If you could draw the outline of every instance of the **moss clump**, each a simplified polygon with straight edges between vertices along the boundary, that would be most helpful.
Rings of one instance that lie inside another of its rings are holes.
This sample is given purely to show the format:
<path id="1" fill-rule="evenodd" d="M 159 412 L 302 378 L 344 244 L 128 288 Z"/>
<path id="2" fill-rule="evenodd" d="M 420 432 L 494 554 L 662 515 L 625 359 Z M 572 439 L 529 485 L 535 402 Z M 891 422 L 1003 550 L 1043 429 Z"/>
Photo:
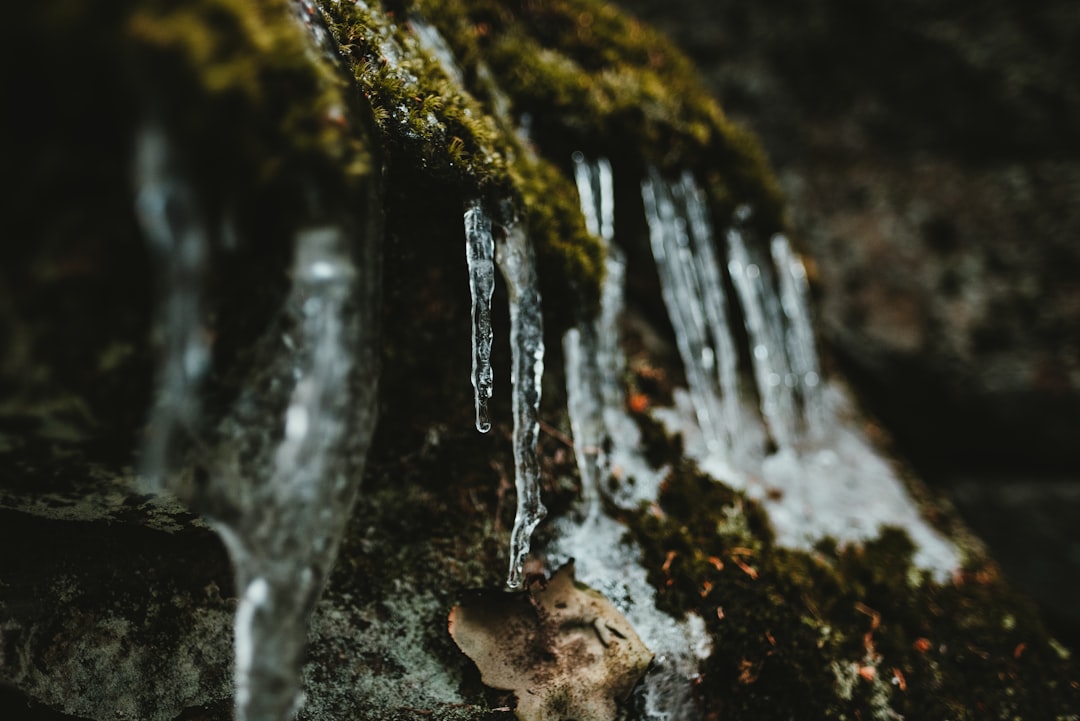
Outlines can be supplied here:
<path id="1" fill-rule="evenodd" d="M 523 144 L 511 122 L 491 102 L 484 103 L 430 44 L 425 45 L 409 18 L 388 11 L 374 11 L 362 4 L 322 3 L 330 28 L 343 49 L 357 84 L 371 107 L 390 161 L 446 184 L 450 191 L 462 197 L 485 197 L 492 211 L 503 214 L 502 223 L 525 221 L 537 252 L 542 296 L 567 299 L 567 306 L 596 306 L 603 269 L 603 250 L 598 239 L 591 237 L 584 227 L 573 186 L 565 176 Z M 555 313 L 554 321 L 563 328 L 570 323 L 570 312 Z M 427 238 L 446 236 L 446 232 L 434 228 Z M 546 311 L 560 308 L 563 304 L 552 304 Z M 415 25 L 425 22 L 417 17 Z"/>
<path id="2" fill-rule="evenodd" d="M 264 0 L 254 3 L 242 0 L 154 1 L 133 3 L 122 32 L 128 40 L 125 61 L 141 88 L 146 113 L 163 119 L 192 155 L 193 169 L 207 197 L 230 197 L 274 183 L 286 186 L 286 192 L 303 193 L 312 182 L 332 205 L 354 197 L 360 180 L 369 172 L 370 163 L 351 90 L 331 58 L 318 58 L 292 4 L 284 0 Z"/>
<path id="3" fill-rule="evenodd" d="M 608 4 L 592 0 L 561 0 L 539 3 L 522 0 L 417 0 L 418 7 L 440 27 L 471 76 L 483 76 L 489 68 L 497 86 L 511 98 L 513 116 L 529 115 L 532 135 L 544 153 L 565 163 L 574 149 L 606 154 L 624 166 L 639 170 L 648 163 L 673 171 L 691 170 L 707 181 L 723 218 L 739 203 L 750 203 L 764 232 L 777 230 L 782 224 L 782 199 L 757 139 L 729 121 L 701 83 L 687 58 L 662 36 Z"/>
<path id="4" fill-rule="evenodd" d="M 1065 719 L 1080 713 L 1080 676 L 1059 645 L 1050 639 L 1027 602 L 1010 589 L 989 561 L 979 561 L 949 583 L 936 583 L 912 565 L 913 544 L 903 531 L 885 528 L 879 537 L 861 546 L 842 547 L 824 541 L 813 554 L 777 547 L 759 506 L 684 464 L 667 478 L 658 508 L 631 518 L 632 536 L 642 545 L 661 607 L 678 615 L 693 611 L 704 619 L 715 644 L 699 689 L 705 709 L 723 709 L 726 718 L 789 719 L 949 718 L 954 719 Z"/>

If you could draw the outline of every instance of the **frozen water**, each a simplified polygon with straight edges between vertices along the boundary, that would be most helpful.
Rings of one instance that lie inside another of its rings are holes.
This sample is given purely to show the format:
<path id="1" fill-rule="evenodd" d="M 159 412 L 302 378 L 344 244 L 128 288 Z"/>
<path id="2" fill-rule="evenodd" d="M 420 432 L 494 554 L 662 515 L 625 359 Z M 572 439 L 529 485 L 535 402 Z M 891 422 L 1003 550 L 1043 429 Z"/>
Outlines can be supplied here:
<path id="1" fill-rule="evenodd" d="M 650 238 L 650 245 L 659 276 L 663 300 L 673 327 L 676 342 L 684 367 L 702 434 L 712 453 L 723 456 L 728 448 L 723 440 L 723 421 L 716 372 L 716 354 L 709 338 L 695 256 L 690 240 L 686 215 L 677 208 L 674 190 L 654 169 L 642 184 L 642 194 Z"/>
<path id="2" fill-rule="evenodd" d="M 850 399 L 839 385 L 822 380 L 811 322 L 805 268 L 782 235 L 771 238 L 767 255 L 749 244 L 741 226 L 750 212 L 743 207 L 728 232 L 728 270 L 739 299 L 750 347 L 750 356 L 765 421 L 778 449 L 766 458 L 738 453 L 734 469 L 730 458 L 719 454 L 710 438 L 712 430 L 701 423 L 700 398 L 694 387 L 695 374 L 687 371 L 691 391 L 675 390 L 676 407 L 655 412 L 671 431 L 682 433 L 687 451 L 708 472 L 760 501 L 767 511 L 780 544 L 806 550 L 828 535 L 842 542 L 864 542 L 877 536 L 885 525 L 904 528 L 916 544 L 915 563 L 943 580 L 959 565 L 958 550 L 925 520 L 892 465 L 876 450 L 863 431 Z M 690 285 L 677 285 L 674 306 L 707 302 Z M 764 428 L 746 422 L 745 412 L 738 433 L 759 447 Z M 646 202 L 646 213 L 651 225 L 664 213 Z M 698 265 L 706 265 L 699 253 Z"/>
<path id="3" fill-rule="evenodd" d="M 602 388 L 598 362 L 598 341 L 594 323 L 584 321 L 579 327 L 568 330 L 563 339 L 568 411 L 574 443 L 574 450 L 582 485 L 582 501 L 587 516 L 594 516 L 601 511 L 601 484 L 609 472 L 604 446 L 607 436 L 604 420 Z"/>
<path id="4" fill-rule="evenodd" d="M 511 536 L 510 560 L 507 586 L 513 590 L 523 586 L 523 566 L 530 549 L 532 532 L 547 513 L 540 497 L 540 473 L 537 451 L 539 431 L 539 408 L 544 361 L 542 310 L 532 246 L 521 224 L 513 223 L 507 228 L 506 240 L 497 247 L 497 261 L 507 286 L 511 325 L 510 334 L 512 361 L 512 410 L 514 422 L 513 444 L 517 498 L 517 510 Z"/>
<path id="5" fill-rule="evenodd" d="M 592 394 L 587 407 L 600 406 L 602 439 L 595 448 L 600 495 L 627 509 L 636 508 L 640 501 L 654 499 L 665 471 L 651 468 L 639 452 L 640 434 L 636 424 L 626 411 L 626 401 L 623 379 L 625 371 L 624 354 L 620 344 L 619 320 L 623 311 L 626 263 L 622 252 L 614 242 L 615 199 L 612 167 L 607 159 L 587 160 L 583 153 L 577 152 L 572 155 L 575 178 L 587 230 L 600 236 L 606 245 L 605 274 L 601 291 L 600 312 L 596 319 L 581 320 L 574 343 L 588 345 L 566 353 L 568 386 L 572 377 L 595 377 L 595 386 L 578 382 L 579 389 L 568 389 L 568 396 Z M 580 464 L 581 453 L 594 451 L 594 437 L 583 437 L 574 429 L 575 446 L 584 446 L 586 451 L 578 450 Z M 580 406 L 568 403 L 572 427 Z M 582 364 L 589 364 L 589 370 L 578 368 Z"/>
<path id="6" fill-rule="evenodd" d="M 805 430 L 810 437 L 824 432 L 826 421 L 820 382 L 821 374 L 809 312 L 809 290 L 806 271 L 801 259 L 793 252 L 785 235 L 777 234 L 771 239 L 770 248 L 779 281 L 779 296 L 787 323 L 786 341 L 791 368 L 802 400 L 802 418 Z"/>
<path id="7" fill-rule="evenodd" d="M 635 693 L 641 707 L 642 721 L 693 721 L 701 717 L 693 701 L 692 684 L 700 672 L 700 662 L 711 654 L 711 641 L 700 618 L 691 613 L 681 622 L 656 608 L 655 590 L 649 582 L 639 546 L 624 540 L 626 529 L 621 523 L 604 514 L 598 514 L 581 523 L 561 518 L 556 528 L 556 540 L 547 550 L 552 567 L 557 567 L 574 558 L 576 579 L 604 594 L 625 616 L 646 646 L 656 655 L 653 664 Z"/>
<path id="8" fill-rule="evenodd" d="M 753 256 L 745 241 L 742 229 L 737 225 L 732 225 L 727 232 L 729 273 L 742 307 L 743 320 L 751 346 L 751 360 L 761 402 L 761 410 L 773 439 L 780 448 L 789 448 L 797 441 L 797 418 L 793 387 L 785 379 L 791 373 L 788 363 L 779 297 L 771 288 L 769 271 L 760 258 Z"/>
<path id="9" fill-rule="evenodd" d="M 651 469 L 638 452 L 639 432 L 625 410 L 625 396 L 622 386 L 623 361 L 618 323 L 622 310 L 625 263 L 614 243 L 614 201 L 611 168 L 606 160 L 589 161 L 579 152 L 572 156 L 583 214 L 589 231 L 600 236 L 607 244 L 606 271 L 598 317 L 583 320 L 564 337 L 568 407 L 582 481 L 584 514 L 559 519 L 554 542 L 546 549 L 554 567 L 574 558 L 577 579 L 602 592 L 627 618 L 656 657 L 649 672 L 635 693 L 645 721 L 689 720 L 698 717 L 692 696 L 692 680 L 698 676 L 700 659 L 709 652 L 709 638 L 699 618 L 692 616 L 681 622 L 656 609 L 655 591 L 649 583 L 638 546 L 624 542 L 626 527 L 605 513 L 600 500 L 602 495 L 627 508 L 635 508 L 642 500 L 655 500 L 663 472 Z M 612 475 L 621 476 L 615 493 L 605 487 L 602 481 Z"/>
<path id="10" fill-rule="evenodd" d="M 494 267 L 495 245 L 492 233 L 491 219 L 479 201 L 474 200 L 467 205 L 464 217 L 467 259 L 472 307 L 472 380 L 475 402 L 475 421 L 477 430 L 486 433 L 491 427 L 488 406 L 493 390 L 493 373 L 491 365 L 491 353 L 493 334 L 491 323 L 491 305 L 494 288 Z"/>
<path id="11" fill-rule="evenodd" d="M 208 235 L 194 191 L 180 169 L 167 135 L 160 125 L 148 121 L 136 136 L 135 161 L 136 214 L 156 265 L 162 296 L 159 302 L 158 320 L 161 336 L 161 359 L 157 382 L 156 402 L 151 414 L 147 439 L 142 456 L 143 476 L 157 488 L 164 484 L 179 437 L 193 434 L 200 415 L 200 387 L 211 360 L 208 336 L 202 324 L 202 302 L 209 251 Z"/>
<path id="12" fill-rule="evenodd" d="M 713 229 L 703 192 L 689 173 L 684 173 L 678 183 L 672 183 L 652 170 L 642 185 L 644 205 L 663 298 L 674 330 L 702 440 L 709 449 L 713 462 L 727 465 L 725 475 L 732 475 L 752 457 L 760 455 L 759 434 L 745 431 L 748 425 L 756 423 L 756 410 L 747 410 L 740 395 L 737 351 L 731 329 L 729 305 L 723 281 L 723 265 L 718 261 Z"/>
<path id="13" fill-rule="evenodd" d="M 723 431 L 723 439 L 729 452 L 734 453 L 736 431 L 740 417 L 740 404 L 738 386 L 737 354 L 728 317 L 727 302 L 723 284 L 721 267 L 716 256 L 714 235 L 703 192 L 697 185 L 690 174 L 685 172 L 677 188 L 684 204 L 692 234 L 695 263 L 701 290 L 701 300 L 712 336 L 715 351 L 717 379 L 719 383 Z"/>
<path id="14" fill-rule="evenodd" d="M 298 685 L 310 614 L 322 590 L 355 499 L 374 422 L 377 369 L 375 346 L 377 274 L 377 237 L 357 237 L 338 224 L 306 227 L 296 234 L 292 286 L 278 318 L 253 350 L 256 371 L 242 381 L 239 396 L 204 449 L 210 482 L 194 488 L 191 503 L 205 512 L 223 539 L 233 561 L 237 587 L 243 590 L 235 621 L 236 651 L 236 718 L 240 721 L 285 721 L 292 718 L 303 699 Z M 354 256 L 357 245 L 366 256 L 358 263 Z"/>
<path id="15" fill-rule="evenodd" d="M 465 84 L 464 75 L 453 52 L 446 41 L 436 28 L 417 12 L 412 12 L 409 17 L 409 23 L 414 34 L 422 47 L 437 60 L 440 68 L 448 78 L 452 80 L 457 86 L 464 88 Z"/>

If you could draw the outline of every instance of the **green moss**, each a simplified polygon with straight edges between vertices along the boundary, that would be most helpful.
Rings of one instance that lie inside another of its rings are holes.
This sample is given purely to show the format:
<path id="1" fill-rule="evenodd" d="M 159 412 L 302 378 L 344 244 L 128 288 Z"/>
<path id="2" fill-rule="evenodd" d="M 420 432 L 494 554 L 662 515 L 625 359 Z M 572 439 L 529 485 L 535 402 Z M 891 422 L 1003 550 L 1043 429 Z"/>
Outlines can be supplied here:
<path id="1" fill-rule="evenodd" d="M 445 67 L 431 49 L 422 44 L 407 20 L 393 13 L 369 10 L 363 5 L 322 3 L 332 31 L 344 49 L 359 89 L 369 102 L 392 162 L 406 164 L 443 183 L 463 198 L 484 197 L 495 212 L 503 211 L 503 200 L 511 201 L 502 223 L 525 221 L 537 251 L 542 295 L 567 301 L 545 307 L 558 327 L 566 327 L 573 320 L 567 309 L 581 305 L 596 306 L 603 271 L 601 243 L 586 232 L 573 187 L 568 178 L 522 143 L 510 119 L 500 115 L 493 100 L 460 83 L 453 69 Z M 445 236 L 437 230 L 422 237 Z"/>
<path id="2" fill-rule="evenodd" d="M 265 0 L 255 3 L 238 0 L 156 0 L 134 4 L 123 26 L 128 43 L 125 63 L 134 70 L 136 83 L 141 84 L 147 113 L 161 117 L 189 151 L 193 168 L 208 197 L 234 196 L 276 183 L 295 193 L 313 181 L 331 204 L 355 197 L 360 181 L 370 170 L 370 160 L 363 140 L 364 128 L 358 127 L 350 87 L 332 62 L 317 57 L 291 3 L 284 0 Z"/>
<path id="3" fill-rule="evenodd" d="M 610 156 L 621 168 L 641 171 L 646 163 L 677 173 L 688 169 L 709 181 L 718 211 L 727 215 L 738 203 L 750 203 L 763 230 L 772 232 L 782 226 L 782 199 L 758 141 L 729 121 L 704 88 L 687 58 L 662 36 L 608 4 L 591 0 L 561 0 L 539 3 L 522 0 L 417 0 L 417 6 L 441 28 L 470 76 L 482 77 L 489 68 L 497 86 L 510 96 L 513 116 L 530 115 L 533 138 L 547 157 L 567 159 L 575 149 Z"/>
<path id="4" fill-rule="evenodd" d="M 948 583 L 936 583 L 912 566 L 913 543 L 902 530 L 885 528 L 879 537 L 861 546 L 840 547 L 825 540 L 813 554 L 777 547 L 759 506 L 684 464 L 667 478 L 658 507 L 631 518 L 632 536 L 642 545 L 661 607 L 678 615 L 692 611 L 703 617 L 715 644 L 700 690 L 707 709 L 724 708 L 726 718 L 785 719 L 892 718 L 892 712 L 909 718 L 994 719 L 1066 719 L 1080 710 L 1079 674 L 1037 620 L 1036 612 L 1008 586 L 988 560 L 981 560 Z"/>

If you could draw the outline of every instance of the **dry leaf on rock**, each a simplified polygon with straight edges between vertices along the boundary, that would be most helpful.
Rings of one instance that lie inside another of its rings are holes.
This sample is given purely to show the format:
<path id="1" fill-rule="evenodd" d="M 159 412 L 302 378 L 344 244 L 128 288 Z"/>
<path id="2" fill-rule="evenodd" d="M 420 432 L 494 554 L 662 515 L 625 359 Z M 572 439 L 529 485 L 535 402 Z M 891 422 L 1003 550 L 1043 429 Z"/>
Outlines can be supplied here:
<path id="1" fill-rule="evenodd" d="M 575 582 L 572 562 L 558 570 L 543 589 L 537 583 L 524 593 L 482 592 L 452 609 L 449 620 L 450 633 L 461 650 L 475 662 L 486 685 L 515 692 L 518 699 L 516 714 L 521 721 L 615 721 L 618 701 L 625 700 L 652 660 L 652 655 L 622 614 L 601 594 Z"/>

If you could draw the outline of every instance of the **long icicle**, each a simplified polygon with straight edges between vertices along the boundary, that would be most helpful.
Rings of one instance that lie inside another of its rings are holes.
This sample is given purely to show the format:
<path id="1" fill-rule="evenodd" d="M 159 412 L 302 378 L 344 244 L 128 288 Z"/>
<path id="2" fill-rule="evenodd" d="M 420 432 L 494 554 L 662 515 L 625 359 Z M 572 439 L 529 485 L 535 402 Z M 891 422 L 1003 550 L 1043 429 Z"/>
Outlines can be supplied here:
<path id="1" fill-rule="evenodd" d="M 200 416 L 200 386 L 211 361 L 208 336 L 202 324 L 202 302 L 209 251 L 208 235 L 192 188 L 179 169 L 175 152 L 163 128 L 157 123 L 147 122 L 137 135 L 135 172 L 136 214 L 156 263 L 164 292 L 159 313 L 163 343 L 155 406 L 152 412 L 142 460 L 142 473 L 153 487 L 165 484 L 179 435 L 193 433 Z"/>
<path id="2" fill-rule="evenodd" d="M 710 453 L 723 456 L 726 450 L 718 427 L 722 418 L 714 370 L 716 361 L 715 354 L 709 343 L 707 327 L 702 307 L 701 293 L 695 267 L 696 263 L 687 233 L 685 218 L 678 214 L 670 185 L 652 168 L 649 175 L 642 183 L 642 195 L 649 229 L 650 243 L 659 276 L 662 296 L 675 332 L 676 343 L 682 359 L 699 425 Z"/>
<path id="3" fill-rule="evenodd" d="M 472 310 L 472 384 L 474 388 L 475 408 L 475 423 L 478 431 L 485 433 L 491 429 L 488 405 L 493 389 L 493 373 L 491 365 L 491 353 L 493 333 L 491 323 L 491 305 L 494 288 L 494 264 L 495 248 L 490 217 L 479 201 L 475 199 L 467 205 L 464 216 L 467 260 L 469 275 Z"/>
<path id="4" fill-rule="evenodd" d="M 241 598 L 235 620 L 236 662 L 236 718 L 240 721 L 283 721 L 293 716 L 301 703 L 300 676 L 310 615 L 327 577 L 356 496 L 360 469 L 348 467 L 356 450 L 362 458 L 371 434 L 371 412 L 357 413 L 357 407 L 370 408 L 374 397 L 374 368 L 356 367 L 373 318 L 372 309 L 356 305 L 365 290 L 359 286 L 362 271 L 352 261 L 351 236 L 341 228 L 326 225 L 297 232 L 292 290 L 284 308 L 286 335 L 272 334 L 266 366 L 282 392 L 291 384 L 281 416 L 274 419 L 256 419 L 267 399 L 258 392 L 264 387 L 256 378 L 244 389 L 235 416 L 227 422 L 223 463 L 214 472 L 215 481 L 227 486 L 235 511 L 213 521 L 231 554 Z M 234 446 L 255 450 L 255 468 Z M 259 426 L 269 424 L 282 435 L 262 432 Z"/>
<path id="5" fill-rule="evenodd" d="M 803 407 L 802 417 L 807 435 L 812 436 L 822 431 L 826 416 L 821 390 L 821 380 L 820 369 L 809 312 L 809 290 L 805 266 L 784 235 L 776 234 L 771 241 L 771 253 L 778 275 L 781 304 L 788 322 L 786 337 L 789 358 L 802 399 Z"/>
<path id="6" fill-rule="evenodd" d="M 684 172 L 680 182 L 680 190 L 691 232 L 702 303 L 712 336 L 717 378 L 720 388 L 720 398 L 722 417 L 722 438 L 728 451 L 734 448 L 740 412 L 738 390 L 737 353 L 731 331 L 726 297 L 720 268 L 715 250 L 713 228 L 708 213 L 703 191 L 698 186 L 689 172 Z"/>
<path id="7" fill-rule="evenodd" d="M 751 345 L 751 360 L 761 399 L 762 412 L 773 438 L 781 449 L 792 447 L 795 441 L 793 384 L 788 383 L 791 373 L 783 337 L 784 327 L 777 300 L 773 296 L 764 276 L 768 269 L 752 259 L 739 224 L 749 215 L 749 210 L 743 206 L 737 211 L 735 223 L 727 231 L 729 273 L 742 306 L 744 321 Z"/>
<path id="8" fill-rule="evenodd" d="M 575 445 L 574 449 L 582 485 L 582 499 L 586 519 L 595 519 L 600 512 L 601 481 L 610 466 L 604 447 L 610 432 L 605 423 L 604 372 L 608 369 L 601 367 L 601 344 L 612 339 L 604 339 L 599 318 L 582 318 L 576 327 L 567 331 L 563 339 L 564 359 L 567 390 L 567 408 Z M 603 158 L 592 164 L 579 152 L 575 152 L 572 157 L 582 213 L 589 233 L 601 236 L 611 255 L 613 234 L 613 203 L 609 163 Z"/>
<path id="9" fill-rule="evenodd" d="M 517 498 L 517 509 L 512 533 L 507 587 L 513 590 L 522 588 L 524 561 L 530 550 L 532 532 L 547 513 L 540 499 L 540 473 L 537 449 L 539 434 L 539 408 L 544 361 L 542 310 L 532 246 L 521 224 L 514 223 L 507 230 L 506 241 L 497 247 L 497 262 L 507 285 L 510 312 L 512 365 L 512 410 L 514 422 L 513 444 Z"/>

